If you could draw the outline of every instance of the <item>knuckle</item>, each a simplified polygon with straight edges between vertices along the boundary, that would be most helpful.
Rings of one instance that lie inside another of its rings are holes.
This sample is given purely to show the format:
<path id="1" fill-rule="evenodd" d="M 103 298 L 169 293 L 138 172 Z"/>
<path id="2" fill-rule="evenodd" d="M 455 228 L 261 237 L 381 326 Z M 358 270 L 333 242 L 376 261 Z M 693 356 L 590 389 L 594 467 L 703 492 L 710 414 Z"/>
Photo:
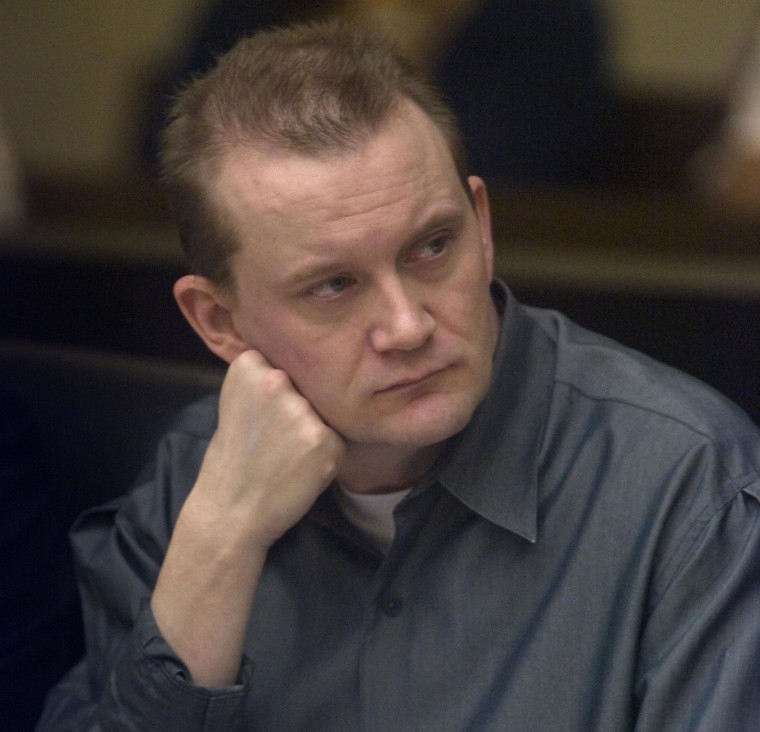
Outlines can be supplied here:
<path id="1" fill-rule="evenodd" d="M 252 369 L 260 367 L 263 360 L 261 356 L 257 351 L 251 350 L 247 350 L 243 352 L 231 363 L 230 368 L 241 371 L 246 372 Z"/>
<path id="2" fill-rule="evenodd" d="M 259 386 L 265 394 L 272 395 L 279 395 L 285 390 L 290 389 L 290 379 L 284 371 L 278 369 L 268 368 L 261 376 L 259 380 Z"/>

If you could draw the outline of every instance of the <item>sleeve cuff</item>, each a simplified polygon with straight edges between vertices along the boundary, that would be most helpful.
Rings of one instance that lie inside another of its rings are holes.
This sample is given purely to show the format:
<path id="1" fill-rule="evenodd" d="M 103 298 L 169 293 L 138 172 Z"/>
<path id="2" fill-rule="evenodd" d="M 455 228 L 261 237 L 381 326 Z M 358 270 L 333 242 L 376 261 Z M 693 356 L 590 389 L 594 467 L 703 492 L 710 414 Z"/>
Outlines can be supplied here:
<path id="1" fill-rule="evenodd" d="M 253 671 L 253 663 L 244 655 L 236 685 L 231 686 L 208 688 L 197 686 L 192 683 L 190 672 L 161 634 L 154 617 L 149 602 L 145 600 L 135 626 L 135 639 L 144 656 L 163 667 L 165 673 L 180 683 L 205 692 L 212 696 L 244 690 L 251 682 Z"/>
<path id="2" fill-rule="evenodd" d="M 188 670 L 161 635 L 148 602 L 146 600 L 136 621 L 131 639 L 132 646 L 115 669 L 110 686 L 110 692 L 115 702 L 113 709 L 126 716 L 131 722 L 140 721 L 136 728 L 147 730 L 159 730 L 174 729 L 222 732 L 242 729 L 246 702 L 253 677 L 253 665 L 247 658 L 243 659 L 237 684 L 225 687 L 207 688 L 193 684 Z"/>

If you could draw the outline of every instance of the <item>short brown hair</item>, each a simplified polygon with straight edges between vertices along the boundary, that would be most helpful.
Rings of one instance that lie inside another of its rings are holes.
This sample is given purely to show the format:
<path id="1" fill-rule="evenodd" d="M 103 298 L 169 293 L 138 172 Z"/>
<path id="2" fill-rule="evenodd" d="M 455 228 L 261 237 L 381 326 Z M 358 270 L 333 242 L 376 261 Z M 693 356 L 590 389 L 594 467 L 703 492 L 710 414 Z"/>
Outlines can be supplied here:
<path id="1" fill-rule="evenodd" d="M 180 232 L 182 245 L 193 273 L 206 276 L 217 285 L 231 287 L 235 282 L 228 262 L 238 245 L 236 234 L 223 213 L 211 204 L 205 188 L 226 153 L 238 144 L 314 156 L 358 146 L 376 132 L 405 98 L 417 104 L 443 133 L 464 184 L 467 174 L 465 156 L 457 122 L 438 92 L 385 40 L 345 23 L 330 21 L 266 30 L 238 42 L 208 74 L 192 83 L 178 95 L 161 144 L 162 180 Z"/>

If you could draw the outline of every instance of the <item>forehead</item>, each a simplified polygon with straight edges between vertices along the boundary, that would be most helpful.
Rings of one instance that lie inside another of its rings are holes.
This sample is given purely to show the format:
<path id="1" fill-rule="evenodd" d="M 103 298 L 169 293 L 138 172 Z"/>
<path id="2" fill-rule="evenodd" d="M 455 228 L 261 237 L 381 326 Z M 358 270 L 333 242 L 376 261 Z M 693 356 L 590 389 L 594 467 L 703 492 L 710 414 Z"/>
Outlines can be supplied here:
<path id="1" fill-rule="evenodd" d="M 432 121 L 412 103 L 405 103 L 368 141 L 354 149 L 312 156 L 263 150 L 240 145 L 224 158 L 212 187 L 212 197 L 238 233 L 242 244 L 256 244 L 256 240 L 271 237 L 273 229 L 283 232 L 293 227 L 333 225 L 345 229 L 367 225 L 373 217 L 397 217 L 403 212 L 448 200 L 450 204 L 458 203 L 465 194 L 444 136 Z"/>

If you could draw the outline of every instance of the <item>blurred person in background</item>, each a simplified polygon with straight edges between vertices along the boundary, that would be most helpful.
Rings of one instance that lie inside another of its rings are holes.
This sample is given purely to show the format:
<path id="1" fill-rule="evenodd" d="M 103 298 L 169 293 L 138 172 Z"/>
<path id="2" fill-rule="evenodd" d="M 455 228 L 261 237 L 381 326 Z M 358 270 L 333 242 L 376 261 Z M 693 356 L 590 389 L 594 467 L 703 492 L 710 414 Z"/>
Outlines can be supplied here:
<path id="1" fill-rule="evenodd" d="M 617 146 L 618 123 L 607 66 L 607 31 L 601 7 L 595 0 L 472 0 L 430 66 L 434 77 L 460 121 L 469 161 L 493 185 L 550 186 L 592 184 L 606 181 L 614 174 Z M 444 3 L 429 1 L 431 21 L 435 23 L 435 7 Z"/>
<path id="2" fill-rule="evenodd" d="M 211 0 L 200 6 L 189 31 L 188 38 L 181 53 L 160 72 L 148 91 L 139 151 L 141 163 L 153 174 L 157 171 L 160 134 L 165 125 L 175 95 L 185 85 L 194 78 L 203 74 L 215 64 L 217 58 L 231 48 L 239 38 L 264 28 L 321 19 L 338 11 L 349 0 Z"/>
<path id="3" fill-rule="evenodd" d="M 265 27 L 340 15 L 389 35 L 404 53 L 437 84 L 460 121 L 469 161 L 494 186 L 548 186 L 590 184 L 608 181 L 615 173 L 618 142 L 618 120 L 607 67 L 607 29 L 604 15 L 597 0 L 356 0 L 215 0 L 202 8 L 180 60 L 162 75 L 159 83 L 148 95 L 148 111 L 142 136 L 141 159 L 149 170 L 156 170 L 158 140 L 173 94 L 192 78 L 205 72 L 238 38 Z"/>
<path id="4" fill-rule="evenodd" d="M 742 55 L 740 67 L 728 94 L 724 119 L 714 140 L 705 148 L 698 152 L 695 162 L 695 170 L 700 187 L 712 202 L 743 218 L 760 219 L 760 21 L 755 26 L 746 53 Z"/>

